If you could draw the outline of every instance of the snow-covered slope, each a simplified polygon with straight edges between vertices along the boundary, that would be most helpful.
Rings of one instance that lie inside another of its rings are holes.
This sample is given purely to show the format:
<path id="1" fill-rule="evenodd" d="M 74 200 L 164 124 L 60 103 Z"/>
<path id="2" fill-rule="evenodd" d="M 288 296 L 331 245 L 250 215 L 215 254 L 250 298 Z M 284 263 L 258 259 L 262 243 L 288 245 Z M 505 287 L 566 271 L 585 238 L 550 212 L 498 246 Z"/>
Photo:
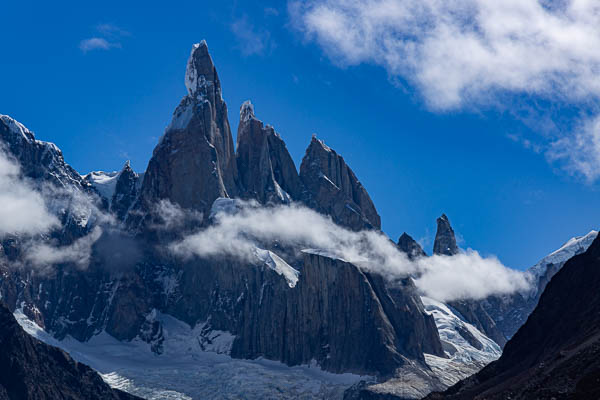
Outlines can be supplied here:
<path id="1" fill-rule="evenodd" d="M 447 358 L 439 357 L 425 353 L 426 362 L 444 385 L 450 386 L 462 379 L 475 373 L 489 363 L 499 358 L 501 354 L 501 349 L 494 341 L 486 336 L 472 325 L 466 322 L 458 312 L 445 304 L 423 296 L 422 301 L 427 312 L 433 316 L 446 354 Z"/>
<path id="2" fill-rule="evenodd" d="M 88 174 L 84 177 L 98 192 L 101 196 L 110 202 L 114 194 L 116 186 L 117 181 L 119 177 L 119 172 L 117 171 L 110 172 L 98 171 L 93 171 Z"/>
<path id="3" fill-rule="evenodd" d="M 573 237 L 561 246 L 560 248 L 546 256 L 535 265 L 529 269 L 529 271 L 537 281 L 546 274 L 550 265 L 555 265 L 564 264 L 569 259 L 576 255 L 584 252 L 591 244 L 598 234 L 598 231 L 593 230 L 583 236 Z"/>
<path id="4" fill-rule="evenodd" d="M 149 344 L 137 338 L 129 342 L 119 341 L 104 332 L 91 338 L 88 342 L 82 343 L 69 336 L 61 341 L 55 339 L 17 309 L 14 314 L 21 326 L 31 335 L 51 345 L 59 347 L 68 352 L 73 358 L 90 366 L 99 372 L 105 381 L 114 387 L 151 400 L 230 399 L 342 399 L 344 390 L 361 380 L 372 378 L 350 374 L 334 374 L 322 371 L 316 364 L 290 367 L 278 362 L 263 359 L 249 360 L 232 359 L 228 354 L 234 337 L 227 332 L 212 331 L 206 332 L 202 323 L 193 328 L 169 315 L 154 312 L 154 317 L 162 322 L 164 340 L 162 354 L 158 355 L 152 352 Z"/>

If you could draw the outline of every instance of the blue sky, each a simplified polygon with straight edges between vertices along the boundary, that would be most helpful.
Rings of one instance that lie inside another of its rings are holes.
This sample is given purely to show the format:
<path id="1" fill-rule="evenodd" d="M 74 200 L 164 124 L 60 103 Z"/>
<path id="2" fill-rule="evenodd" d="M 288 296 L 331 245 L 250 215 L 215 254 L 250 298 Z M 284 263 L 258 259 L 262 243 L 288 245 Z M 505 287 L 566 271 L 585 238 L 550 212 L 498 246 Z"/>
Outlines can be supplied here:
<path id="1" fill-rule="evenodd" d="M 591 88 L 575 97 L 575 91 L 590 86 L 584 71 L 572 72 L 573 66 L 561 64 L 539 72 L 533 61 L 521 58 L 515 65 L 497 66 L 510 74 L 495 73 L 496 60 L 482 56 L 475 63 L 421 50 L 418 57 L 380 37 L 376 26 L 388 24 L 386 32 L 394 32 L 390 40 L 425 34 L 420 30 L 401 32 L 389 13 L 371 13 L 357 23 L 351 19 L 365 12 L 359 2 L 346 1 L 340 10 L 334 1 L 316 0 L 304 6 L 274 1 L 249 4 L 240 2 L 138 3 L 104 2 L 93 5 L 70 2 L 53 5 L 43 2 L 11 2 L 4 5 L 0 39 L 3 56 L 0 65 L 0 113 L 11 115 L 36 133 L 39 139 L 55 142 L 63 151 L 66 161 L 80 172 L 119 169 L 128 158 L 136 170 L 143 172 L 153 149 L 185 91 L 184 72 L 191 45 L 205 38 L 219 72 L 234 136 L 237 128 L 239 105 L 251 98 L 258 118 L 273 125 L 283 137 L 298 167 L 313 132 L 344 157 L 371 195 L 382 218 L 383 230 L 395 240 L 404 230 L 423 243 L 430 253 L 435 231 L 435 218 L 445 211 L 459 235 L 462 247 L 497 255 L 504 264 L 514 268 L 526 268 L 571 237 L 599 228 L 600 214 L 595 153 L 591 153 L 596 135 L 582 136 L 577 132 L 593 132 L 596 94 Z M 548 76 L 574 84 L 557 88 Z M 584 48 L 578 56 L 590 63 L 590 71 L 597 67 L 596 60 L 587 60 Z M 536 78 L 538 73 L 551 81 L 547 87 Z M 384 2 L 370 0 L 370 11 Z M 481 15 L 495 16 L 496 10 L 483 10 Z M 588 20 L 579 20 L 583 30 Z M 487 37 L 495 47 L 496 37 Z"/>

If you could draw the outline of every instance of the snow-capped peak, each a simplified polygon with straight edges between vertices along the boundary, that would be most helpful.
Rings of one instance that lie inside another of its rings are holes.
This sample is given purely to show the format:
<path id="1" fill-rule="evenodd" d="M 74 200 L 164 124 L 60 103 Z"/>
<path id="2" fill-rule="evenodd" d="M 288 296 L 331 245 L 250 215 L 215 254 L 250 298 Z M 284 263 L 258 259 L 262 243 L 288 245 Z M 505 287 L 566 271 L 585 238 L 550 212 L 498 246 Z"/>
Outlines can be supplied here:
<path id="1" fill-rule="evenodd" d="M 246 122 L 250 120 L 255 118 L 254 109 L 254 107 L 250 100 L 247 100 L 241 105 L 240 110 L 240 121 Z"/>
<path id="2" fill-rule="evenodd" d="M 206 84 L 206 80 L 201 78 L 204 77 L 198 69 L 197 63 L 202 56 L 206 56 L 210 59 L 208 55 L 208 49 L 206 41 L 202 39 L 202 41 L 193 45 L 191 51 L 187 64 L 185 79 L 185 84 L 189 94 L 191 96 L 195 93 L 202 84 Z"/>
<path id="3" fill-rule="evenodd" d="M 593 230 L 585 235 L 571 238 L 558 249 L 548 255 L 541 260 L 528 271 L 535 277 L 540 277 L 546 272 L 548 264 L 558 264 L 563 263 L 574 256 L 583 252 L 587 249 L 598 235 L 598 231 Z"/>
<path id="4" fill-rule="evenodd" d="M 7 126 L 10 131 L 19 136 L 23 139 L 27 141 L 35 140 L 33 134 L 22 124 L 11 117 L 7 115 L 0 115 L 0 120 Z"/>

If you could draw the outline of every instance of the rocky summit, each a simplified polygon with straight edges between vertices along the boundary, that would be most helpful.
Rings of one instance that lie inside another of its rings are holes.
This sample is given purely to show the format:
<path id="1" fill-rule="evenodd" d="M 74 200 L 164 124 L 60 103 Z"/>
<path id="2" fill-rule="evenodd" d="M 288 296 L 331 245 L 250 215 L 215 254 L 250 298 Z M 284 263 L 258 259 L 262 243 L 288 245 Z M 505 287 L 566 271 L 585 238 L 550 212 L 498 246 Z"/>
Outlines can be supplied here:
<path id="1" fill-rule="evenodd" d="M 306 189 L 305 195 L 303 199 L 308 206 L 331 216 L 336 223 L 350 228 L 354 230 L 367 229 L 380 229 L 381 225 L 380 217 L 369 195 L 353 172 L 347 165 L 342 157 L 315 136 L 313 136 L 300 167 L 300 177 Z"/>
<path id="2" fill-rule="evenodd" d="M 433 253 L 437 255 L 445 255 L 450 256 L 458 254 L 459 250 L 457 245 L 454 231 L 450 224 L 448 217 L 444 214 L 437 219 L 437 230 L 434 242 Z"/>
<path id="3" fill-rule="evenodd" d="M 246 101 L 240 108 L 240 122 L 237 135 L 236 158 L 239 173 L 240 193 L 242 198 L 255 199 L 262 203 L 288 203 L 300 199 L 303 191 L 303 186 L 298 175 L 295 165 L 280 135 L 269 125 L 265 125 L 255 117 L 254 107 L 250 101 Z"/>

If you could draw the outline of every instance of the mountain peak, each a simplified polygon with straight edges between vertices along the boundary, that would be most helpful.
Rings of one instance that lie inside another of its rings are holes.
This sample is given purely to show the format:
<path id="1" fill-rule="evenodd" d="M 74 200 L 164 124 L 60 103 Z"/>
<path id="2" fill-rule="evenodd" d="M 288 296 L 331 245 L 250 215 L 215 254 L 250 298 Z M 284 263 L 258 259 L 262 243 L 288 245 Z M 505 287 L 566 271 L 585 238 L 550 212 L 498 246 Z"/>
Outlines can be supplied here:
<path id="1" fill-rule="evenodd" d="M 411 236 L 405 232 L 399 237 L 397 245 L 399 249 L 406 253 L 410 260 L 422 256 L 426 256 L 426 254 L 422 248 Z"/>
<path id="2" fill-rule="evenodd" d="M 307 190 L 303 201 L 310 207 L 322 213 L 331 215 L 336 223 L 354 230 L 371 229 L 380 229 L 381 225 L 380 218 L 370 197 L 354 173 L 345 162 L 342 156 L 338 154 L 321 140 L 313 135 L 300 167 L 300 178 Z"/>
<path id="3" fill-rule="evenodd" d="M 332 152 L 332 149 L 328 146 L 327 146 L 323 140 L 319 139 L 318 138 L 316 134 L 313 134 L 311 138 L 311 142 L 309 146 L 309 151 L 310 149 L 314 149 L 316 148 L 325 150 L 327 152 Z"/>
<path id="4" fill-rule="evenodd" d="M 454 231 L 447 216 L 443 213 L 437 220 L 437 230 L 435 239 L 433 252 L 437 255 L 447 255 L 451 256 L 460 253 L 457 245 Z"/>
<path id="5" fill-rule="evenodd" d="M 208 50 L 207 42 L 204 40 L 193 45 L 191 51 L 187 64 L 185 79 L 185 84 L 190 96 L 194 95 L 199 89 L 202 89 L 215 82 L 216 74 L 214 64 Z"/>
<path id="6" fill-rule="evenodd" d="M 254 106 L 250 100 L 245 100 L 247 101 L 244 101 L 240 108 L 240 121 L 246 122 L 252 119 L 255 119 Z"/>
<path id="7" fill-rule="evenodd" d="M 22 124 L 13 118 L 7 115 L 0 114 L 0 122 L 7 127 L 9 132 L 24 140 L 29 141 L 35 140 L 34 134 Z"/>

